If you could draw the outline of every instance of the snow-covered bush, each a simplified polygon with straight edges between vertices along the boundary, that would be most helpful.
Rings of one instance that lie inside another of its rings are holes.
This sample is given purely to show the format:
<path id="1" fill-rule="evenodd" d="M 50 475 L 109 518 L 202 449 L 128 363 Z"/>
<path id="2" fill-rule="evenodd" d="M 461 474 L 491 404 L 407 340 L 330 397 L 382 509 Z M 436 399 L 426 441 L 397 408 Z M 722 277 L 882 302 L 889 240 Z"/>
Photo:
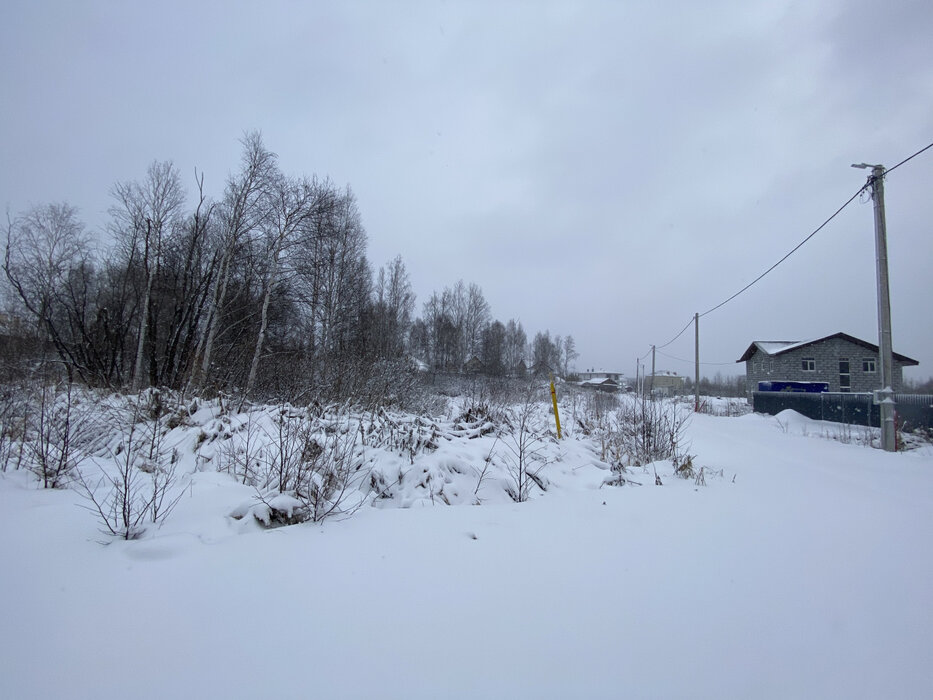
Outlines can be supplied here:
<path id="1" fill-rule="evenodd" d="M 621 471 L 627 466 L 642 466 L 656 461 L 679 458 L 683 448 L 682 441 L 690 414 L 673 400 L 640 396 L 627 396 L 622 399 L 618 408 L 596 424 L 604 453 L 603 458 L 611 464 L 614 470 Z"/>
<path id="2" fill-rule="evenodd" d="M 5 385 L 0 387 L 0 472 L 6 472 L 9 467 L 18 468 L 23 454 L 23 438 L 26 408 L 25 403 L 22 399 L 22 392 L 16 387 Z"/>
<path id="3" fill-rule="evenodd" d="M 239 480 L 255 487 L 259 504 L 247 509 L 258 521 L 269 527 L 307 521 L 320 522 L 330 517 L 351 514 L 367 500 L 369 472 L 364 469 L 360 452 L 366 431 L 362 419 L 344 410 L 315 405 L 303 410 L 284 403 L 276 408 L 252 411 L 221 450 L 221 469 L 230 472 Z"/>
<path id="4" fill-rule="evenodd" d="M 699 473 L 695 470 L 693 462 L 693 456 L 685 454 L 679 456 L 675 455 L 672 460 L 675 475 L 683 479 L 697 478 L 699 480 L 703 478 L 703 467 Z M 705 486 L 705 478 L 703 482 Z"/>
<path id="5" fill-rule="evenodd" d="M 59 384 L 36 383 L 30 387 L 25 415 L 25 432 L 23 436 L 24 456 L 24 465 L 40 479 L 44 488 L 61 488 L 67 486 L 85 457 L 84 449 L 90 444 L 100 429 L 93 405 L 83 400 L 71 383 Z"/>
<path id="6" fill-rule="evenodd" d="M 736 417 L 748 414 L 753 410 L 746 398 L 724 397 L 706 397 L 700 402 L 699 412 L 709 415 L 720 417 Z M 693 399 L 690 399 L 688 403 L 692 404 Z"/>
<path id="7" fill-rule="evenodd" d="M 528 382 L 521 402 L 511 409 L 508 416 L 507 426 L 500 435 L 500 442 L 505 448 L 502 454 L 510 479 L 506 491 L 515 502 L 524 502 L 528 499 L 535 484 L 543 491 L 547 489 L 547 480 L 541 475 L 541 471 L 547 463 L 544 447 L 547 433 L 543 415 L 544 398 L 540 393 L 540 388 L 533 382 Z"/>
<path id="8" fill-rule="evenodd" d="M 127 540 L 139 538 L 146 529 L 146 523 L 161 524 L 176 506 L 183 492 L 178 483 L 176 451 L 164 449 L 163 441 L 165 433 L 160 416 L 162 412 L 159 400 L 153 401 L 152 392 L 145 392 L 138 397 L 129 400 L 130 412 L 126 411 L 124 406 L 112 406 L 106 414 L 109 418 L 109 428 L 117 434 L 116 446 L 108 450 L 110 459 L 106 465 L 102 465 L 96 478 L 75 468 L 76 487 L 87 503 L 86 508 L 97 516 L 104 533 Z"/>
<path id="9" fill-rule="evenodd" d="M 220 450 L 217 469 L 231 474 L 237 480 L 246 485 L 258 485 L 262 464 L 260 460 L 265 443 L 263 437 L 265 433 L 258 420 L 260 412 L 251 410 L 237 417 L 236 422 L 232 424 L 233 435 L 222 443 Z M 205 442 L 210 438 L 202 429 L 198 438 L 199 442 Z"/>

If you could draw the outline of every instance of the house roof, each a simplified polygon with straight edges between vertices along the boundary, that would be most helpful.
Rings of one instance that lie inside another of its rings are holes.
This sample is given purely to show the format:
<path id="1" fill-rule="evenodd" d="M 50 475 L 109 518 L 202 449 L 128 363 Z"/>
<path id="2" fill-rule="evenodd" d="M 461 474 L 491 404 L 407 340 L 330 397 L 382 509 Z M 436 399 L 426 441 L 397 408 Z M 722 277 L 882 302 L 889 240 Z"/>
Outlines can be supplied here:
<path id="1" fill-rule="evenodd" d="M 595 386 L 599 385 L 606 386 L 612 385 L 613 386 L 618 386 L 617 382 L 610 378 L 599 378 L 595 379 L 591 379 L 580 382 L 581 386 L 586 385 L 591 385 Z"/>
<path id="2" fill-rule="evenodd" d="M 832 339 L 843 339 L 860 346 L 874 353 L 879 351 L 878 346 L 850 335 L 840 332 L 813 340 L 801 341 L 754 341 L 736 362 L 747 362 L 757 350 L 769 356 L 775 356 L 803 347 Z M 918 361 L 898 353 L 892 353 L 894 359 L 907 366 L 913 366 L 920 365 Z"/>

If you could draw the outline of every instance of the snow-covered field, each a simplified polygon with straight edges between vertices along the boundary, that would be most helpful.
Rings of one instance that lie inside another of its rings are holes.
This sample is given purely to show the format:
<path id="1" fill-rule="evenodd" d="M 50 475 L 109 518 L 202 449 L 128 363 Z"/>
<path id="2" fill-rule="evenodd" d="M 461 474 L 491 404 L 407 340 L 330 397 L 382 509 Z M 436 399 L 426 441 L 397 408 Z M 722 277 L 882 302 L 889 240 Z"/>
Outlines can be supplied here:
<path id="1" fill-rule="evenodd" d="M 686 426 L 686 446 L 707 483 L 675 478 L 670 461 L 629 470 L 635 485 L 607 486 L 601 446 L 567 420 L 569 436 L 543 445 L 547 493 L 535 487 L 528 502 L 515 504 L 506 494 L 508 445 L 475 425 L 415 456 L 374 447 L 365 456 L 389 491 L 348 518 L 265 530 L 252 517 L 229 517 L 257 492 L 209 465 L 221 453 L 197 435 L 217 422 L 200 412 L 197 422 L 171 432 L 179 452 L 184 494 L 165 524 L 132 542 L 106 537 L 75 491 L 39 489 L 32 473 L 11 470 L 0 476 L 0 620 L 0 698 L 919 698 L 933 695 L 933 544 L 933 450 L 928 444 L 898 455 L 826 437 L 838 428 L 795 415 L 723 417 L 695 414 Z M 479 477 L 497 454 L 501 468 Z"/>

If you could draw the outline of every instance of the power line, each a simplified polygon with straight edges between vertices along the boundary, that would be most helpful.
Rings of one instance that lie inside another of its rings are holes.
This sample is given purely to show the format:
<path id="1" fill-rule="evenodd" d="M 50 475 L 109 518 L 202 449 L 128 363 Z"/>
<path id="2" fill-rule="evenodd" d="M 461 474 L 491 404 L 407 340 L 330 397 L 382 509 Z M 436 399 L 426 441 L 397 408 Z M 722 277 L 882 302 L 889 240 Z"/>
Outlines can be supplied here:
<path id="1" fill-rule="evenodd" d="M 817 234 L 858 197 L 872 185 L 870 181 L 864 185 L 819 226 L 783 257 L 766 270 L 754 280 L 737 292 L 719 304 L 698 315 L 702 317 L 720 308 L 747 290 L 776 268 Z M 885 175 L 889 173 L 933 147 L 933 143 L 931 143 L 890 168 L 885 169 Z"/>
<path id="2" fill-rule="evenodd" d="M 694 364 L 695 360 L 689 360 L 677 357 L 658 351 L 658 354 L 670 359 L 685 363 Z M 733 361 L 734 362 L 702 362 L 699 364 L 707 366 L 731 366 L 737 363 Z"/>
<path id="3" fill-rule="evenodd" d="M 698 315 L 702 317 L 720 308 L 746 291 L 772 271 L 817 234 L 863 192 L 870 186 L 866 183 L 856 192 L 826 220 L 784 256 L 755 279 L 740 290 L 717 305 Z M 695 319 L 691 318 L 687 323 L 671 340 L 664 344 L 656 346 L 656 349 L 667 347 L 679 338 L 693 323 Z M 933 147 L 932 143 L 927 148 Z M 920 151 L 913 156 L 919 155 Z"/>
<path id="4" fill-rule="evenodd" d="M 691 318 L 681 331 L 665 344 L 656 346 L 656 349 L 664 348 L 670 345 L 675 341 L 693 324 L 694 320 L 695 319 Z"/>
<path id="5" fill-rule="evenodd" d="M 872 181 L 870 177 L 868 182 L 860 188 L 828 218 L 785 255 L 756 278 L 737 292 L 720 303 L 690 319 L 684 327 L 670 340 L 666 343 L 655 347 L 657 351 L 672 344 L 691 326 L 698 317 L 703 317 L 722 307 L 749 289 L 786 260 L 824 228 L 858 197 L 872 186 Z M 886 175 L 933 147 L 933 141 L 931 143 L 919 150 L 890 168 L 885 169 L 884 174 Z M 684 362 L 688 361 L 661 353 L 666 357 Z M 724 365 L 733 363 L 699 363 L 706 365 Z M 643 358 L 648 356 L 649 352 Z"/>
<path id="6" fill-rule="evenodd" d="M 763 278 L 798 250 L 818 233 L 827 225 L 853 201 L 864 191 L 868 188 L 869 184 L 865 184 L 857 191 L 825 221 L 785 255 L 755 279 L 740 290 L 722 302 L 708 310 L 698 315 L 702 317 L 720 308 L 743 293 Z"/>
<path id="7" fill-rule="evenodd" d="M 885 169 L 885 174 L 889 173 L 906 163 L 912 159 L 933 147 L 933 143 L 931 143 L 926 146 L 907 158 L 906 158 L 894 166 L 890 168 Z"/>

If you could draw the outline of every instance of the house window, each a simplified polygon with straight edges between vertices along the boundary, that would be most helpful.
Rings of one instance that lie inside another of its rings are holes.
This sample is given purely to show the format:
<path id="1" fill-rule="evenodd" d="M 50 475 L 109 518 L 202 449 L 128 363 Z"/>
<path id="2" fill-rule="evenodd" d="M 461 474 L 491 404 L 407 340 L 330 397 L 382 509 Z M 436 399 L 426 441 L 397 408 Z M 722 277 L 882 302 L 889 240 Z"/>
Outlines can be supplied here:
<path id="1" fill-rule="evenodd" d="M 851 391 L 851 386 L 850 363 L 848 358 L 839 358 L 839 370 L 840 392 L 847 392 Z"/>
<path id="2" fill-rule="evenodd" d="M 806 372 L 815 372 L 815 358 L 802 358 L 802 370 Z"/>
<path id="3" fill-rule="evenodd" d="M 862 363 L 862 371 L 866 373 L 876 373 L 876 358 L 863 358 Z"/>

